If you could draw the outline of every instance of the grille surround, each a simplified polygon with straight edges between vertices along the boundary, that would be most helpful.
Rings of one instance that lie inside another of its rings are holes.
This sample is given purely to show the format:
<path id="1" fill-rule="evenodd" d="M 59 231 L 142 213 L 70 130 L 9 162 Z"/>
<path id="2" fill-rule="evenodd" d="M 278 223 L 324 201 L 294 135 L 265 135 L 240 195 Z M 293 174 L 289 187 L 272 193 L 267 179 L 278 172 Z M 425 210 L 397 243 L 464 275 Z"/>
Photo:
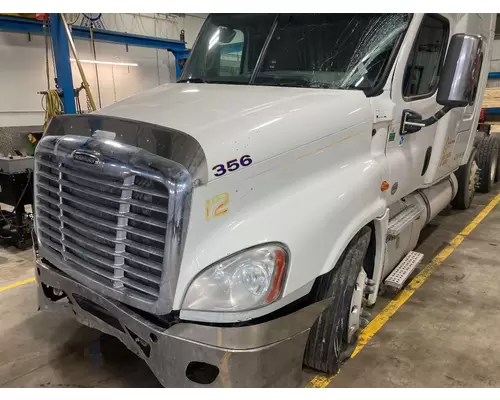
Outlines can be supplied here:
<path id="1" fill-rule="evenodd" d="M 35 224 L 40 254 L 68 275 L 99 293 L 134 307 L 156 314 L 165 314 L 171 311 L 188 222 L 192 188 L 192 179 L 184 166 L 136 147 L 98 138 L 72 135 L 62 136 L 44 136 L 37 146 L 35 154 Z"/>

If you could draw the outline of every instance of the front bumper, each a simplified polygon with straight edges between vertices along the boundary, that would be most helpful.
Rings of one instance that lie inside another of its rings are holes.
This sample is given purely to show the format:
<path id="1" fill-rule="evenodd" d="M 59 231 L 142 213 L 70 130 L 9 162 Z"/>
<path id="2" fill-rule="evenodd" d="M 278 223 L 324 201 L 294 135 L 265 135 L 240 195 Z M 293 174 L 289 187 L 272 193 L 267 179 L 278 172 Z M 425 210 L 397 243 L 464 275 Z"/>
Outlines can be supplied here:
<path id="1" fill-rule="evenodd" d="M 303 356 L 310 327 L 327 305 L 326 300 L 309 306 L 293 313 L 261 324 L 239 327 L 218 327 L 180 322 L 166 329 L 155 324 L 115 301 L 104 297 L 63 274 L 38 258 L 36 262 L 36 275 L 38 283 L 39 309 L 72 315 L 83 324 L 118 338 L 133 352 L 145 361 L 162 385 L 166 387 L 198 387 L 202 386 L 223 387 L 295 387 L 300 385 Z M 209 364 L 212 371 L 218 371 L 214 381 L 212 376 L 209 383 L 205 380 L 203 384 L 191 372 L 187 373 L 189 365 L 201 365 L 195 362 Z M 47 297 L 41 283 L 64 291 L 70 302 L 54 301 Z"/>

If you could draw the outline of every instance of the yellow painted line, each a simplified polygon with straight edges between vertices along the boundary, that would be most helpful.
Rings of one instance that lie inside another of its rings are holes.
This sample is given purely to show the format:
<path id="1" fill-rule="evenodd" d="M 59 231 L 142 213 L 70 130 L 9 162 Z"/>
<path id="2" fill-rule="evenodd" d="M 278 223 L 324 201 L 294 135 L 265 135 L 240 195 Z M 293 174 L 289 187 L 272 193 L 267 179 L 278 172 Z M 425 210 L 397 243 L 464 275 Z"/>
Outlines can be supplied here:
<path id="1" fill-rule="evenodd" d="M 24 285 L 35 282 L 35 278 L 30 278 L 25 280 L 24 280 L 13 283 L 12 284 L 0 287 L 0 292 L 1 292 L 18 287 Z"/>
<path id="2" fill-rule="evenodd" d="M 500 201 L 500 194 L 498 194 L 443 250 L 437 254 L 407 286 L 361 331 L 357 346 L 352 354 L 351 358 L 355 357 L 366 345 L 373 337 L 397 311 L 414 293 L 427 279 L 453 252 L 462 242 L 494 208 Z M 316 376 L 305 386 L 308 388 L 324 388 L 328 386 L 338 373 L 329 376 L 322 374 Z"/>

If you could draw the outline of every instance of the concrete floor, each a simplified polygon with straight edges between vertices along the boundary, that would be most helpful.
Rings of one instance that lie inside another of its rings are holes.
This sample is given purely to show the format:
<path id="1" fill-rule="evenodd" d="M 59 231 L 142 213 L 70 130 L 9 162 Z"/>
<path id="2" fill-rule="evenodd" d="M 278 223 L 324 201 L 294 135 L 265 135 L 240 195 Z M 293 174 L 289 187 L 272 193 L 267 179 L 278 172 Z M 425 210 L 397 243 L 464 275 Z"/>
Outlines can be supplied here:
<path id="1" fill-rule="evenodd" d="M 357 357 L 347 362 L 329 386 L 336 387 L 500 387 L 500 347 L 495 334 L 500 328 L 500 308 L 495 301 L 500 284 L 495 274 L 500 256 L 500 205 L 485 219 L 365 347 Z M 158 387 L 159 383 L 141 360 L 137 358 L 116 340 L 80 325 L 74 320 L 37 312 L 35 285 L 31 283 L 0 292 L 0 387 Z M 424 263 L 429 261 L 461 231 L 497 193 L 477 196 L 470 210 L 461 212 L 446 210 L 424 230 L 418 250 L 425 254 Z M 33 277 L 32 251 L 21 252 L 12 248 L 0 248 L 0 287 Z M 304 371 L 303 382 L 297 382 L 297 386 L 304 386 L 315 374 L 311 371 Z M 384 295 L 377 304 L 374 314 L 391 300 Z"/>

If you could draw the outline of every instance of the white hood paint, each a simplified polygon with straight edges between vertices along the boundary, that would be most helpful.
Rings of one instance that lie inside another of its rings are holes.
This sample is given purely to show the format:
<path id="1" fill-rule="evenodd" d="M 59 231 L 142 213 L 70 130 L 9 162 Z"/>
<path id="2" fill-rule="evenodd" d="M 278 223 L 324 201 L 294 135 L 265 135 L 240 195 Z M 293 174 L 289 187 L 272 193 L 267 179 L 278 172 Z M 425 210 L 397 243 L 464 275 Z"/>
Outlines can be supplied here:
<path id="1" fill-rule="evenodd" d="M 274 87 L 239 85 L 193 84 L 180 84 L 176 83 L 161 86 L 124 100 L 99 110 L 97 114 L 133 119 L 175 129 L 187 133 L 196 139 L 204 149 L 208 164 L 209 180 L 214 179 L 212 168 L 216 165 L 247 155 L 251 156 L 254 164 L 307 144 L 358 124 L 372 118 L 370 103 L 362 91 Z"/>

